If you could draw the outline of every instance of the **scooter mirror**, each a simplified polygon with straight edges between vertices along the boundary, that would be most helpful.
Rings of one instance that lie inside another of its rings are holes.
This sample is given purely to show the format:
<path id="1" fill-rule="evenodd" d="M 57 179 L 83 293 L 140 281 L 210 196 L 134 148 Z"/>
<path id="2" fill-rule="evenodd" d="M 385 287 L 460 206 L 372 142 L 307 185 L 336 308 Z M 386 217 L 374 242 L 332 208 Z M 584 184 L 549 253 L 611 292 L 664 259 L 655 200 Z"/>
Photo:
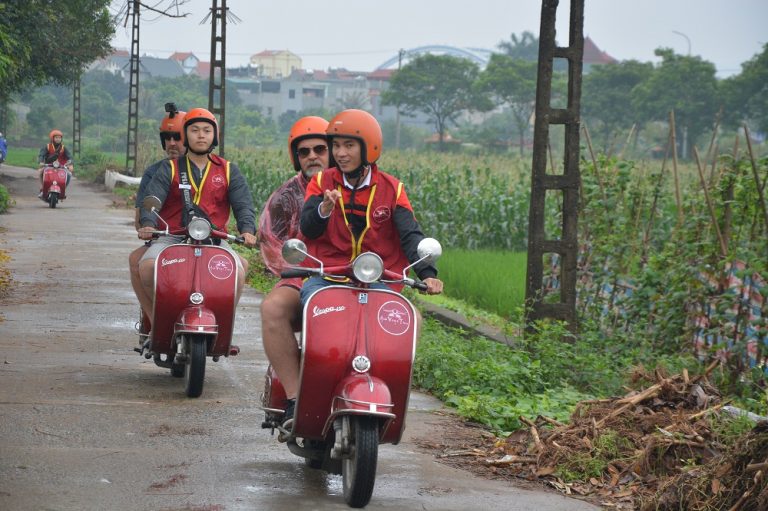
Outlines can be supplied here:
<path id="1" fill-rule="evenodd" d="M 430 262 L 436 261 L 442 254 L 442 248 L 440 242 L 433 238 L 423 238 L 420 242 L 417 248 L 417 252 L 420 259 L 424 258 L 425 261 Z"/>
<path id="2" fill-rule="evenodd" d="M 284 244 L 282 248 L 282 256 L 284 260 L 290 264 L 298 264 L 305 260 L 307 248 L 304 242 L 298 239 L 289 239 Z"/>
<path id="3" fill-rule="evenodd" d="M 159 198 L 155 196 L 146 196 L 142 204 L 143 209 L 150 211 L 159 209 L 161 205 L 161 202 Z"/>

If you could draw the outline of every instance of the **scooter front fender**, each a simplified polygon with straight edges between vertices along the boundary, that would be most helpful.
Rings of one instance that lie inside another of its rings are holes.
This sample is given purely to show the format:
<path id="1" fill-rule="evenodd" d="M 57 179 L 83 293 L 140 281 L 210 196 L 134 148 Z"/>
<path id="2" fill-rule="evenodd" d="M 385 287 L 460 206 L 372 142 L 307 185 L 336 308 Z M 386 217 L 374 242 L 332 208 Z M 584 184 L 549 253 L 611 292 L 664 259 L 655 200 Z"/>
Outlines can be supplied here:
<path id="1" fill-rule="evenodd" d="M 196 334 L 209 335 L 214 341 L 218 333 L 218 325 L 215 314 L 208 308 L 201 306 L 188 306 L 181 311 L 174 326 L 174 335 L 187 334 Z"/>
<path id="2" fill-rule="evenodd" d="M 395 407 L 389 387 L 383 380 L 377 377 L 364 374 L 351 374 L 340 381 L 335 390 L 331 408 L 331 412 L 324 427 L 324 436 L 330 430 L 336 417 L 344 415 L 364 415 L 378 417 L 381 423 L 380 432 L 380 440 L 384 443 L 398 443 L 401 432 L 393 432 L 395 436 L 387 434 L 389 426 L 395 418 Z"/>

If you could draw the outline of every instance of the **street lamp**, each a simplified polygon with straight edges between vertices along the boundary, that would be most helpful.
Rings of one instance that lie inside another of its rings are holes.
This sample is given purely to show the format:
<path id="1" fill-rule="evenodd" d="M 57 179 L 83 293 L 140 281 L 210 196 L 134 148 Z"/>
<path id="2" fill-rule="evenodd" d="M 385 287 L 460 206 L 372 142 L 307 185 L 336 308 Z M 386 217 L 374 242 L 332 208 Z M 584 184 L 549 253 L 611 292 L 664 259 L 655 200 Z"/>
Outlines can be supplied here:
<path id="1" fill-rule="evenodd" d="M 688 36 L 685 34 L 681 32 L 673 30 L 672 32 L 685 38 L 687 42 L 688 50 L 688 51 L 687 55 L 690 56 L 691 54 L 691 42 Z"/>

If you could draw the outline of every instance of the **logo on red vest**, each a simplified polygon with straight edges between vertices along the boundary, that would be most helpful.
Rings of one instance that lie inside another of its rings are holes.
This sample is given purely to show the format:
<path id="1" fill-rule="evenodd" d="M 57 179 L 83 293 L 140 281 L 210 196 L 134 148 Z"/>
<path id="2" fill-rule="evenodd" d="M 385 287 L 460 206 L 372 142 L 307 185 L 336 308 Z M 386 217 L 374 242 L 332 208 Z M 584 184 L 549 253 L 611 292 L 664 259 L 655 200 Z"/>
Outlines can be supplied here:
<path id="1" fill-rule="evenodd" d="M 224 176 L 217 174 L 212 177 L 212 184 L 216 187 L 218 188 L 222 186 L 225 186 L 226 184 Z"/>
<path id="2" fill-rule="evenodd" d="M 411 324 L 411 315 L 407 308 L 400 302 L 390 301 L 383 304 L 378 311 L 378 322 L 382 329 L 392 335 L 401 335 L 408 331 Z"/>
<path id="3" fill-rule="evenodd" d="M 220 254 L 212 256 L 208 263 L 208 269 L 210 274 L 215 278 L 221 280 L 228 279 L 232 274 L 234 270 L 233 262 L 230 257 Z"/>
<path id="4" fill-rule="evenodd" d="M 372 217 L 375 223 L 383 223 L 389 220 L 391 216 L 391 209 L 387 206 L 380 206 L 374 210 Z"/>

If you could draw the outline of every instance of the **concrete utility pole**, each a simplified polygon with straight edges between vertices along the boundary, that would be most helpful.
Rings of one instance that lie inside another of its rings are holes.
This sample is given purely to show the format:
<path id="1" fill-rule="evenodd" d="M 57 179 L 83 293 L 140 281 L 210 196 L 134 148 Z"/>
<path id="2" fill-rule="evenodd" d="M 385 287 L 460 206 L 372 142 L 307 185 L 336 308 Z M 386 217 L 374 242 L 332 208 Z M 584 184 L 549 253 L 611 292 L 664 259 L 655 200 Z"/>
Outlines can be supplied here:
<path id="1" fill-rule="evenodd" d="M 217 117 L 219 129 L 219 135 L 218 154 L 223 157 L 225 153 L 225 118 L 226 74 L 226 31 L 227 11 L 226 0 L 221 0 L 220 8 L 217 0 L 212 0 L 212 5 L 209 16 L 211 17 L 211 44 L 208 109 Z"/>
<path id="2" fill-rule="evenodd" d="M 125 170 L 128 175 L 134 176 L 136 171 L 138 113 L 139 69 L 139 45 L 140 1 L 134 0 L 128 4 L 132 26 L 132 37 L 130 59 L 130 75 L 128 102 L 129 109 L 128 116 L 127 142 L 126 153 L 126 166 Z"/>
<path id="3" fill-rule="evenodd" d="M 400 145 L 400 133 L 401 127 L 400 120 L 399 103 L 396 107 L 396 131 L 395 146 L 399 151 Z M 398 53 L 398 71 L 400 71 L 402 64 L 402 59 L 405 54 L 405 49 L 400 49 Z"/>
<path id="4" fill-rule="evenodd" d="M 80 97 L 81 75 L 78 73 L 73 85 L 73 121 L 72 136 L 73 158 L 78 159 L 81 153 L 81 106 Z"/>
<path id="5" fill-rule="evenodd" d="M 543 0 L 542 6 L 535 113 L 531 200 L 529 214 L 528 253 L 526 289 L 526 325 L 530 331 L 534 320 L 549 318 L 566 321 L 573 332 L 576 328 L 576 291 L 578 246 L 577 233 L 578 205 L 580 180 L 579 153 L 580 105 L 584 40 L 583 31 L 584 0 L 571 0 L 569 42 L 568 47 L 557 47 L 555 41 L 555 25 L 558 0 Z M 562 175 L 547 174 L 547 158 L 551 125 L 564 125 L 565 138 L 564 151 L 564 171 Z M 563 109 L 551 108 L 553 58 L 565 58 L 568 62 L 567 107 Z M 562 232 L 559 238 L 545 239 L 545 200 L 548 192 L 555 192 L 562 205 Z M 543 285 L 544 254 L 558 254 L 560 258 L 559 295 L 557 300 L 545 299 Z"/>

